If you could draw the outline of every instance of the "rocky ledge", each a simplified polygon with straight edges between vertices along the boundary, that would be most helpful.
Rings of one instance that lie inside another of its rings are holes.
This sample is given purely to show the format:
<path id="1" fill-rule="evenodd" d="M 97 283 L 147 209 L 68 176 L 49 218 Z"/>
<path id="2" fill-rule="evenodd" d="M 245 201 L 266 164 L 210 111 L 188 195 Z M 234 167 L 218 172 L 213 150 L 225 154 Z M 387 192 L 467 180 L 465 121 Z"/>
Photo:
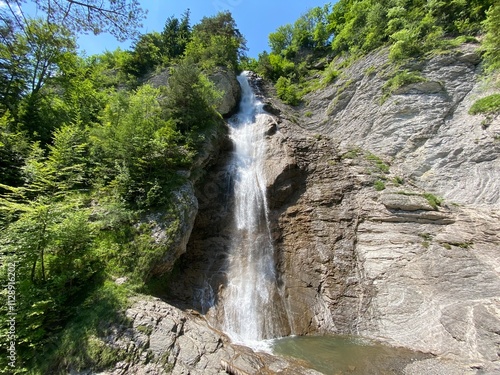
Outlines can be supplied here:
<path id="1" fill-rule="evenodd" d="M 107 347 L 124 354 L 124 360 L 115 364 L 115 367 L 97 375 L 162 375 L 166 374 L 181 375 L 214 375 L 219 374 L 252 375 L 280 374 L 289 375 L 320 375 L 319 372 L 302 367 L 300 362 L 282 358 L 259 352 L 255 352 L 248 348 L 232 344 L 224 334 L 210 327 L 207 322 L 199 313 L 192 311 L 184 312 L 158 299 L 143 296 L 134 300 L 131 307 L 126 310 L 126 323 L 109 327 L 107 336 L 100 339 Z M 89 375 L 93 372 L 80 372 L 79 375 Z"/>

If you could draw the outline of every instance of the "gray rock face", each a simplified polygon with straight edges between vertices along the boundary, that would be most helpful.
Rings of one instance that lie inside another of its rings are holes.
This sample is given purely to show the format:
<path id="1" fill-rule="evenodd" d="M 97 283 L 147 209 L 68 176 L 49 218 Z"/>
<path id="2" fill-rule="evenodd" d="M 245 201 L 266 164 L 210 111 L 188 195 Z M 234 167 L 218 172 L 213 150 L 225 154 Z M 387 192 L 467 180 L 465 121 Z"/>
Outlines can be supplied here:
<path id="1" fill-rule="evenodd" d="M 463 51 L 447 56 L 440 56 L 422 65 L 421 70 L 430 81 L 401 88 L 381 106 L 378 101 L 382 94 L 383 78 L 362 75 L 372 65 L 384 62 L 383 54 L 369 56 L 350 69 L 351 77 L 307 98 L 309 105 L 297 110 L 290 109 L 271 99 L 267 105 L 275 107 L 274 113 L 280 114 L 278 130 L 270 139 L 269 193 L 272 198 L 274 186 L 293 186 L 294 193 L 281 200 L 275 198 L 272 213 L 278 260 L 294 333 L 303 334 L 317 331 L 360 334 L 396 345 L 432 353 L 455 362 L 451 364 L 430 362 L 413 366 L 407 373 L 495 373 L 500 371 L 500 217 L 497 210 L 500 187 L 499 149 L 493 135 L 497 118 L 485 130 L 480 124 L 481 119 L 466 114 L 473 98 L 486 93 L 477 79 L 474 52 Z M 279 181 L 279 165 L 296 166 L 297 171 L 287 179 Z M 441 207 L 424 196 L 429 190 L 446 198 Z M 381 169 L 372 152 L 391 165 L 390 172 Z M 375 189 L 375 181 L 383 182 L 382 192 Z M 302 112 L 312 110 L 314 116 L 301 116 Z"/>
<path id="2" fill-rule="evenodd" d="M 387 55 L 384 50 L 359 60 L 346 70 L 339 80 L 324 90 L 310 94 L 306 97 L 307 107 L 303 110 L 313 112 L 311 119 L 303 116 L 301 120 L 302 126 L 315 132 L 329 136 L 344 149 L 360 146 L 377 154 L 387 156 L 399 170 L 399 174 L 411 177 L 417 181 L 421 187 L 454 202 L 465 204 L 479 204 L 500 207 L 500 195 L 498 187 L 500 144 L 497 139 L 500 134 L 500 120 L 498 116 L 488 121 L 482 116 L 469 116 L 468 111 L 474 101 L 491 93 L 487 86 L 478 76 L 480 59 L 473 45 L 465 45 L 455 52 L 435 57 L 424 63 L 409 65 L 403 68 L 419 72 L 427 81 L 401 87 L 384 101 L 383 87 L 389 77 L 397 72 L 383 67 L 387 64 Z M 375 67 L 377 74 L 370 73 Z"/>
<path id="3" fill-rule="evenodd" d="M 189 181 L 173 193 L 172 206 L 171 212 L 156 212 L 148 214 L 143 220 L 151 229 L 151 235 L 156 245 L 164 248 L 165 250 L 163 257 L 158 259 L 151 272 L 153 275 L 161 275 L 170 272 L 178 258 L 184 253 L 191 234 L 198 209 L 198 202 L 195 196 L 193 184 Z"/>
<path id="4" fill-rule="evenodd" d="M 215 87 L 223 93 L 222 99 L 220 103 L 217 108 L 218 112 L 224 116 L 233 113 L 237 107 L 241 96 L 241 89 L 234 73 L 221 68 L 209 76 L 210 81 L 214 83 Z"/>
<path id="5" fill-rule="evenodd" d="M 231 369 L 233 373 L 253 375 L 264 374 L 276 374 L 321 375 L 317 372 L 303 367 L 299 363 L 263 353 L 257 353 L 247 348 L 231 344 L 225 335 L 211 328 L 203 317 L 196 313 L 184 312 L 157 299 L 145 297 L 139 299 L 125 312 L 130 324 L 113 327 L 111 334 L 102 340 L 108 346 L 127 353 L 128 360 L 116 364 L 114 368 L 99 374 L 102 375 L 138 375 L 149 374 L 153 375 L 174 374 L 206 375 L 227 374 L 226 369 Z"/>

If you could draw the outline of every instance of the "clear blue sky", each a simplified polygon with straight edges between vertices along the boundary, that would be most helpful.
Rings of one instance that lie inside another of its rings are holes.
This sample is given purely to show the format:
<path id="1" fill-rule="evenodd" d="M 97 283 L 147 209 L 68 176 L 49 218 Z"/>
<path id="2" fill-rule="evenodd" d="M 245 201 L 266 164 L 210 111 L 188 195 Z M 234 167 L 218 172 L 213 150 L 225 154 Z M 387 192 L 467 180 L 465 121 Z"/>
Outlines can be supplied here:
<path id="1" fill-rule="evenodd" d="M 180 18 L 185 10 L 189 8 L 191 12 L 191 24 L 193 25 L 199 22 L 203 17 L 216 15 L 220 11 L 229 10 L 232 14 L 240 31 L 247 39 L 248 56 L 255 57 L 264 50 L 268 50 L 268 35 L 282 25 L 292 23 L 309 9 L 318 6 L 322 6 L 327 3 L 335 4 L 336 0 L 304 0 L 300 1 L 284 0 L 169 0 L 141 0 L 142 7 L 148 10 L 147 18 L 143 23 L 142 33 L 162 30 L 167 18 L 173 16 Z M 123 49 L 128 49 L 131 43 L 127 42 L 119 44 L 111 35 L 86 35 L 79 38 L 78 42 L 81 50 L 90 55 L 102 52 L 106 50 L 113 50 L 119 46 Z"/>

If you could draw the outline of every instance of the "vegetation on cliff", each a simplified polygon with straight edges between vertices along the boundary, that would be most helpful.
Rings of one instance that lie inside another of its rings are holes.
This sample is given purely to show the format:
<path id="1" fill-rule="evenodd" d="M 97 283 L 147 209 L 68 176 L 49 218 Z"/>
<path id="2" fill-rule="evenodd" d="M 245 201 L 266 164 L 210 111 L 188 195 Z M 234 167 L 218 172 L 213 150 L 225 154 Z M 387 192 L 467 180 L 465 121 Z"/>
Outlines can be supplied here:
<path id="1" fill-rule="evenodd" d="M 67 373 L 70 368 L 89 367 L 100 368 L 107 363 L 92 336 L 123 302 L 123 290 L 108 281 L 114 277 L 127 277 L 132 290 L 144 290 L 150 280 L 150 270 L 165 252 L 151 239 L 151 228 L 140 220 L 147 212 L 160 209 L 176 218 L 171 196 L 188 178 L 185 172 L 194 168 L 197 155 L 205 147 L 207 138 L 222 129 L 221 115 L 215 110 L 220 94 L 206 76 L 211 70 L 220 66 L 235 68 L 245 49 L 245 42 L 229 12 L 205 18 L 191 28 L 188 11 L 180 18 L 167 18 L 163 32 L 141 35 L 131 51 L 118 50 L 84 58 L 77 54 L 74 29 L 113 31 L 117 37 L 126 37 L 125 29 L 137 24 L 139 18 L 131 14 L 128 20 L 120 19 L 116 6 L 137 7 L 139 2 L 111 1 L 107 10 L 118 17 L 96 26 L 95 22 L 105 15 L 91 2 L 89 24 L 80 24 L 78 2 L 69 11 L 61 24 L 53 22 L 63 16 L 63 8 L 55 13 L 48 9 L 48 19 L 21 19 L 17 12 L 2 7 L 0 31 L 0 220 L 1 285 L 13 284 L 12 293 L 3 287 L 0 326 L 2 337 L 11 336 L 16 348 L 12 358 L 7 357 L 10 340 L 1 341 L 0 373 Z M 144 83 L 144 76 L 158 69 L 169 70 L 168 87 L 155 88 Z M 10 322 L 8 312 L 15 312 L 15 330 Z M 173 220 L 167 232 L 176 230 L 179 220 Z M 79 344 L 67 348 L 67 339 Z M 46 2 L 36 0 L 42 10 Z M 16 302 L 7 303 L 13 295 Z M 95 311 L 106 312 L 97 317 Z"/>
<path id="2" fill-rule="evenodd" d="M 260 54 L 258 59 L 251 59 L 246 62 L 247 66 L 262 75 L 276 82 L 277 94 L 286 103 L 296 105 L 304 94 L 334 80 L 345 65 L 379 47 L 386 46 L 389 50 L 389 57 L 395 64 L 407 59 L 424 57 L 429 54 L 442 53 L 465 42 L 481 43 L 486 66 L 489 71 L 497 69 L 500 65 L 498 34 L 500 26 L 500 7 L 492 0 L 454 1 L 392 0 L 377 1 L 369 0 L 340 0 L 332 6 L 328 4 L 324 6 L 311 9 L 294 23 L 282 26 L 269 36 L 270 53 L 264 52 Z M 323 70 L 323 77 L 319 81 L 311 78 L 318 70 Z"/>

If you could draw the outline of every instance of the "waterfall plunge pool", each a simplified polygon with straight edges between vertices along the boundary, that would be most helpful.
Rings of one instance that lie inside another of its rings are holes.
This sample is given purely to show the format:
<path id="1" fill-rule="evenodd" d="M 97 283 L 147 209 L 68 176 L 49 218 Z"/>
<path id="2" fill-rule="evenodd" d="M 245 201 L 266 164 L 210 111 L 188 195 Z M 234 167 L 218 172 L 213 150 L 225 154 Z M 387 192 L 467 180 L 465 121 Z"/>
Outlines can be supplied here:
<path id="1" fill-rule="evenodd" d="M 273 354 L 299 359 L 305 367 L 311 368 L 327 375 L 397 375 L 404 374 L 404 368 L 412 362 L 432 358 L 431 355 L 413 351 L 408 349 L 391 347 L 368 339 L 354 336 L 328 335 L 326 336 L 292 336 L 268 341 Z"/>

